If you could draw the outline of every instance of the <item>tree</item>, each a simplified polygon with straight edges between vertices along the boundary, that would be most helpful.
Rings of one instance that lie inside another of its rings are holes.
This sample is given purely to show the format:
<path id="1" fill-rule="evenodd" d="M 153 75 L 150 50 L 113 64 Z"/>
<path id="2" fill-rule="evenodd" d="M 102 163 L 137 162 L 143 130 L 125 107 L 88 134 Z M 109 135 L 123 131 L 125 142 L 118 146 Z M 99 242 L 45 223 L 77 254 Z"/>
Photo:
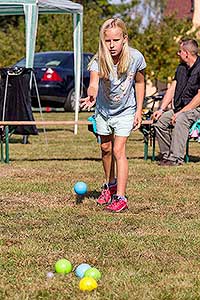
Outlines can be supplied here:
<path id="1" fill-rule="evenodd" d="M 188 36 L 191 23 L 186 20 L 178 20 L 173 17 L 162 17 L 162 10 L 165 4 L 165 0 L 135 0 L 128 2 L 122 0 L 118 5 L 112 5 L 106 0 L 76 0 L 84 6 L 83 31 L 83 51 L 95 53 L 98 49 L 99 33 L 99 28 L 105 19 L 115 16 L 120 16 L 127 24 L 130 45 L 141 51 L 144 55 L 147 62 L 147 68 L 146 73 L 148 78 L 152 80 L 168 81 L 169 77 L 173 75 L 179 59 L 175 56 L 178 46 L 178 39 L 183 36 Z M 39 15 L 38 33 L 36 44 L 36 51 L 59 50 L 73 50 L 73 38 L 72 15 L 68 14 L 64 15 Z M 22 17 L 11 19 L 7 17 L 3 17 L 0 33 L 1 42 L 0 55 L 0 66 L 9 66 L 25 55 L 25 49 L 24 18 Z M 142 29 L 142 19 L 149 17 L 148 21 Z M 194 37 L 196 33 L 194 31 L 190 36 Z M 147 9 L 151 12 L 146 16 Z"/>
<path id="2" fill-rule="evenodd" d="M 3 67 L 12 65 L 14 63 L 25 55 L 25 43 L 24 24 L 24 20 L 21 16 L 18 19 L 18 24 L 17 26 L 13 26 L 13 24 L 6 24 L 6 29 L 4 26 L 0 32 L 1 47 L 0 50 L 0 66 Z M 9 19 L 9 17 L 6 18 Z"/>
<path id="3" fill-rule="evenodd" d="M 135 44 L 136 48 L 139 48 L 144 55 L 146 59 L 147 63 L 147 68 L 146 72 L 149 79 L 154 80 L 158 80 L 164 82 L 168 81 L 169 77 L 173 77 L 176 68 L 179 61 L 178 57 L 176 54 L 178 47 L 178 43 L 181 38 L 189 36 L 191 37 L 195 37 L 195 32 L 189 34 L 189 29 L 191 29 L 191 23 L 186 20 L 177 20 L 173 16 L 169 17 L 165 17 L 158 23 L 154 21 L 150 22 L 148 27 L 144 31 L 144 32 L 139 34 L 136 40 L 130 42 Z"/>
<path id="4" fill-rule="evenodd" d="M 135 20 L 131 20 L 130 16 L 132 8 L 139 1 L 133 0 L 127 4 L 123 1 L 118 5 L 112 5 L 106 0 L 84 0 L 82 1 L 76 1 L 84 5 L 83 32 L 83 50 L 94 53 L 97 52 L 99 35 L 99 27 L 105 19 L 118 15 L 122 16 L 128 23 L 130 20 L 132 25 Z M 69 13 L 65 15 L 39 15 L 38 31 L 36 43 L 36 51 L 58 50 L 73 50 L 73 38 L 72 17 Z M 11 18 L 3 17 L 2 22 L 2 26 L 0 31 L 1 43 L 3 45 L 0 50 L 0 66 L 8 66 L 14 63 L 23 56 L 25 55 L 25 38 L 24 17 Z M 134 26 L 135 29 L 138 25 Z"/>

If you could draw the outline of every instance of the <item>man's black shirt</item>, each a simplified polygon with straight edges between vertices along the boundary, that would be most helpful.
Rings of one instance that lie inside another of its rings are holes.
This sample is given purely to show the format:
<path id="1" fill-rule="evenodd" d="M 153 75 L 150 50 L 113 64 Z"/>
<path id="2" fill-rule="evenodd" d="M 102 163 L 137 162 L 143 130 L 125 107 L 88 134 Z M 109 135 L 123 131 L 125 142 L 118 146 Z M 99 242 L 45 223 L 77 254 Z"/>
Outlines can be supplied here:
<path id="1" fill-rule="evenodd" d="M 174 111 L 176 112 L 180 110 L 189 103 L 198 92 L 200 88 L 200 58 L 198 55 L 197 59 L 191 68 L 190 69 L 186 63 L 180 63 L 178 67 L 177 68 L 175 75 L 175 79 L 177 83 L 176 86 L 174 98 Z"/>

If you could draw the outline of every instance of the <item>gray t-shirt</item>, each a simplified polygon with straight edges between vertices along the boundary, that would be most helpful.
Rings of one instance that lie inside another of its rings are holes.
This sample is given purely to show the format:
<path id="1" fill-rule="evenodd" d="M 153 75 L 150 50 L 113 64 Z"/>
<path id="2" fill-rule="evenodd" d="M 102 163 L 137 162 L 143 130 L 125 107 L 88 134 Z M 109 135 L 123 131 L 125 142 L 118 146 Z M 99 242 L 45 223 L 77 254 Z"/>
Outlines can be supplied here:
<path id="1" fill-rule="evenodd" d="M 99 86 L 97 98 L 96 103 L 96 111 L 106 118 L 109 118 L 110 116 L 123 115 L 133 114 L 136 110 L 135 87 L 135 79 L 136 72 L 143 70 L 146 66 L 145 60 L 142 54 L 137 50 L 129 47 L 131 58 L 131 62 L 127 73 L 118 78 L 117 69 L 117 65 L 114 66 L 114 77 L 111 73 L 108 80 L 102 79 L 100 78 L 99 82 Z M 90 71 L 99 71 L 98 63 L 95 59 L 90 67 Z"/>

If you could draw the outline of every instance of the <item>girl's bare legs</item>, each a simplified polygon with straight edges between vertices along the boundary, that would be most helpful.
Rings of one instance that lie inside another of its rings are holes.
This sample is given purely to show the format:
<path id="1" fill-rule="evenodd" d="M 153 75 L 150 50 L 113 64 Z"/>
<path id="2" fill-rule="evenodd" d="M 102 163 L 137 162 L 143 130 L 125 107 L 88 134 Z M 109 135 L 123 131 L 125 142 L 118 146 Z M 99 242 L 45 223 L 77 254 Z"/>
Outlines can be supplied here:
<path id="1" fill-rule="evenodd" d="M 127 183 L 128 177 L 128 161 L 126 155 L 126 144 L 128 137 L 115 136 L 114 143 L 113 153 L 116 161 L 117 173 L 117 195 L 124 196 L 125 196 Z"/>
<path id="2" fill-rule="evenodd" d="M 114 136 L 112 135 L 108 135 L 110 136 L 101 136 L 101 143 L 102 159 L 105 175 L 106 181 L 107 183 L 114 182 L 115 178 L 115 163 L 113 154 L 113 150 Z"/>

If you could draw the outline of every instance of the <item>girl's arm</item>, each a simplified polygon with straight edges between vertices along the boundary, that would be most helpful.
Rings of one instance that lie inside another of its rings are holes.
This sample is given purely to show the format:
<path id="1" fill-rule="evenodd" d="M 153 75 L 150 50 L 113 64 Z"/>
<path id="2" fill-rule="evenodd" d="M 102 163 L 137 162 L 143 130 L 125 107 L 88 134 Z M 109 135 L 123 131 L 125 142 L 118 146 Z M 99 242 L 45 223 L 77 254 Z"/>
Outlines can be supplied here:
<path id="1" fill-rule="evenodd" d="M 99 77 L 98 72 L 94 71 L 91 71 L 90 74 L 90 81 L 89 86 L 87 91 L 87 95 L 89 95 L 85 98 L 81 98 L 80 101 L 81 105 L 79 106 L 84 109 L 88 109 L 89 110 L 96 102 L 96 98 L 98 93 Z"/>
<path id="2" fill-rule="evenodd" d="M 144 71 L 145 70 L 141 70 L 136 73 L 135 80 L 135 91 L 136 95 L 137 109 L 135 115 L 134 122 L 134 126 L 133 130 L 137 130 L 141 125 L 142 119 L 142 110 L 144 98 L 145 88 Z"/>

